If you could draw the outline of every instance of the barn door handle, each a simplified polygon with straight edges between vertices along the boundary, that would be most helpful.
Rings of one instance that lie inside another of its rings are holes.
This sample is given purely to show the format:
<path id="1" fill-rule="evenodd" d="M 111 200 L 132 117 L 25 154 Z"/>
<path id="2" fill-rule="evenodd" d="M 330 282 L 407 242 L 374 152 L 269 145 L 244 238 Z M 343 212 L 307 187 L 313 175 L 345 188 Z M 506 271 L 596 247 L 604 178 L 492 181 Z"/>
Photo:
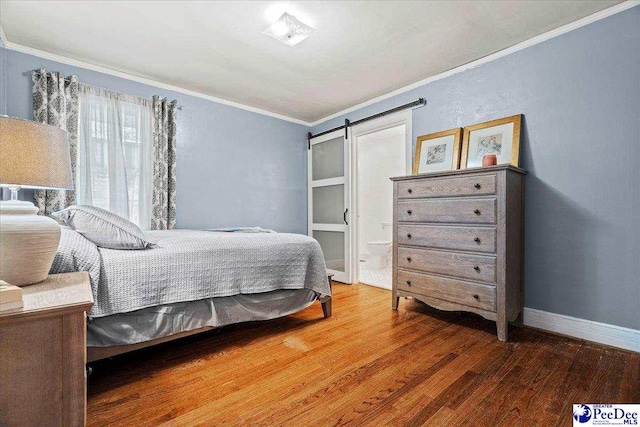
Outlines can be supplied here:
<path id="1" fill-rule="evenodd" d="M 349 225 L 347 219 L 348 208 L 346 209 L 345 210 L 343 214 L 343 220 L 345 224 L 345 225 Z"/>

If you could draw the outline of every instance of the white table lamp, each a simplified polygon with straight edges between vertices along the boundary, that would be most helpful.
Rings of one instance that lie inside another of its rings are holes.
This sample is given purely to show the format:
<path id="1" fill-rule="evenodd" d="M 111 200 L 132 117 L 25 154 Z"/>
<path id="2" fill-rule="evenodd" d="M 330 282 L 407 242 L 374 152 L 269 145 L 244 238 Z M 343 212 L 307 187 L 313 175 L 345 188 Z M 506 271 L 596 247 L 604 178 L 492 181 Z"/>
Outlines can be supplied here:
<path id="1" fill-rule="evenodd" d="M 0 185 L 8 187 L 11 191 L 11 200 L 0 202 L 0 279 L 17 286 L 22 286 L 41 282 L 47 277 L 60 241 L 60 225 L 49 217 L 37 215 L 38 210 L 31 202 L 19 201 L 17 196 L 20 188 L 56 189 L 65 190 L 73 187 L 67 132 L 57 127 L 26 120 L 0 116 Z"/>

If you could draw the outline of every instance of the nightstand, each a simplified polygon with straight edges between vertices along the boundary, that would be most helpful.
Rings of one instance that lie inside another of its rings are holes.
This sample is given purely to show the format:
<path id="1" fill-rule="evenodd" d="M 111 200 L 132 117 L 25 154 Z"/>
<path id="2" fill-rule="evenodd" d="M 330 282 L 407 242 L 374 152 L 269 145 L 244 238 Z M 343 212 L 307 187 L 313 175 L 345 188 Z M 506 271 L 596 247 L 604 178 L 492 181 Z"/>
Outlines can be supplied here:
<path id="1" fill-rule="evenodd" d="M 24 308 L 0 313 L 0 426 L 81 426 L 86 424 L 86 314 L 94 303 L 88 274 L 84 272 L 50 275 L 41 283 L 23 287 Z"/>

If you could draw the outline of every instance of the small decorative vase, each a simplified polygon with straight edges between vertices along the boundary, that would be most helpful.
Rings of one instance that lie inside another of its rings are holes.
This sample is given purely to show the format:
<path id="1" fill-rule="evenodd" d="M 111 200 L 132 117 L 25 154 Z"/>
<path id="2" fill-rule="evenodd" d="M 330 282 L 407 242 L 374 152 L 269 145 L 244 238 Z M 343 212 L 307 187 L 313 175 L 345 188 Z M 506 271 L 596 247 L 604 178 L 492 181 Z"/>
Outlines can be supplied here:
<path id="1" fill-rule="evenodd" d="M 497 164 L 497 156 L 494 154 L 488 154 L 483 156 L 482 161 L 482 166 L 485 167 L 489 166 L 493 166 Z"/>

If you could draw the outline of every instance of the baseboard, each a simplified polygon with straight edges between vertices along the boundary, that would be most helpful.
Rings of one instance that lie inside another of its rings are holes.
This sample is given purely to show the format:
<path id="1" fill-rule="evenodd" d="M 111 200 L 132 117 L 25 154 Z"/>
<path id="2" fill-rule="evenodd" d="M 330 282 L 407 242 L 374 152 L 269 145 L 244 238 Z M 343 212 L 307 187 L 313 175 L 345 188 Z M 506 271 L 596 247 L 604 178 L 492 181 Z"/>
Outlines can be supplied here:
<path id="1" fill-rule="evenodd" d="M 597 322 L 525 307 L 524 310 L 524 324 L 531 327 L 573 337 L 628 350 L 640 353 L 640 330 L 633 329 Z"/>

